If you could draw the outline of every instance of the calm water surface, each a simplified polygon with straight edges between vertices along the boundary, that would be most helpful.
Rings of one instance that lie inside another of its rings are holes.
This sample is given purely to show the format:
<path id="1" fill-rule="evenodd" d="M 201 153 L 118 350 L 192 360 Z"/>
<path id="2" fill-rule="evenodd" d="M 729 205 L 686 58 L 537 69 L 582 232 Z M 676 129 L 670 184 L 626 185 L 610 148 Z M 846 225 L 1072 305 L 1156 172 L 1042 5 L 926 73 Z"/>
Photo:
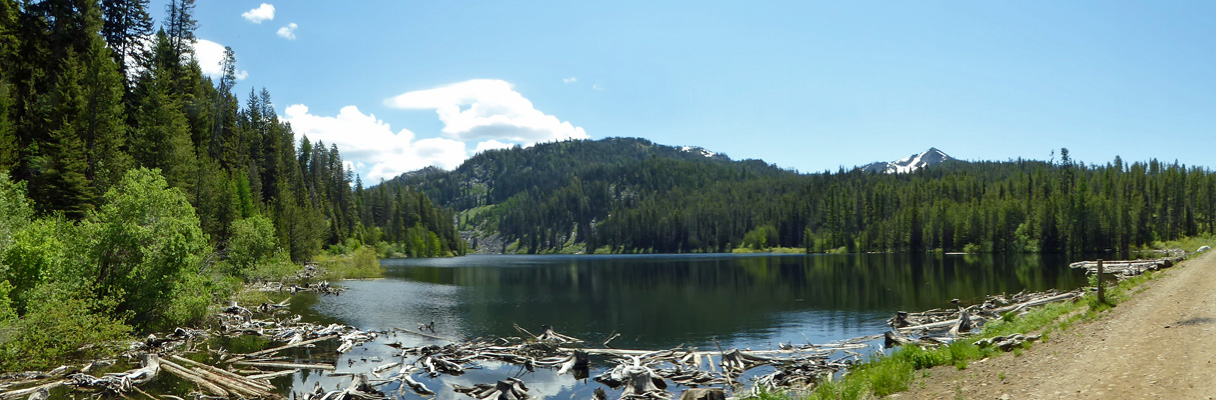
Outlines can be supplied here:
<path id="1" fill-rule="evenodd" d="M 915 311 L 950 306 L 950 299 L 979 302 L 987 294 L 1077 288 L 1086 281 L 1082 272 L 1069 270 L 1063 256 L 925 255 L 872 254 L 868 255 L 672 255 L 616 256 L 503 256 L 478 255 L 443 259 L 383 259 L 387 279 L 343 282 L 351 290 L 338 297 L 323 297 L 313 308 L 320 313 L 361 329 L 414 328 L 420 323 L 436 321 L 436 330 L 447 337 L 464 338 L 517 335 L 513 323 L 530 330 L 551 324 L 560 332 L 598 343 L 614 332 L 622 334 L 613 342 L 619 347 L 663 348 L 681 344 L 706 345 L 716 338 L 724 345 L 759 348 L 781 342 L 823 342 L 880 333 L 887 319 L 897 310 Z"/>
<path id="2" fill-rule="evenodd" d="M 660 349 L 681 345 L 714 348 L 716 339 L 724 348 L 774 349 L 779 342 L 822 343 L 885 332 L 885 320 L 898 310 L 917 311 L 948 306 L 955 297 L 967 304 L 980 301 L 988 294 L 1054 289 L 1069 290 L 1085 284 L 1084 272 L 1067 269 L 1068 257 L 1052 255 L 730 255 L 532 256 L 496 256 L 480 255 L 443 259 L 383 259 L 386 279 L 342 282 L 350 289 L 340 296 L 296 295 L 292 310 L 323 322 L 340 322 L 365 330 L 397 328 L 416 329 L 419 323 L 435 322 L 436 335 L 458 339 L 518 335 L 513 323 L 538 333 L 540 325 L 552 324 L 559 332 L 598 344 L 615 332 L 622 335 L 611 342 L 617 348 Z M 556 398 L 585 397 L 598 383 L 554 376 L 553 371 L 540 369 L 520 376 L 539 396 Z M 424 381 L 444 399 L 463 398 L 450 392 L 450 384 L 490 383 L 522 372 L 506 366 L 473 371 L 466 375 Z M 392 359 L 393 348 L 370 344 L 338 358 L 339 370 L 361 371 L 379 365 L 368 358 Z M 298 375 L 280 382 L 300 391 L 311 389 L 315 381 L 331 387 L 343 381 L 315 375 Z M 383 340 L 413 345 L 434 343 L 413 335 L 399 334 Z"/>

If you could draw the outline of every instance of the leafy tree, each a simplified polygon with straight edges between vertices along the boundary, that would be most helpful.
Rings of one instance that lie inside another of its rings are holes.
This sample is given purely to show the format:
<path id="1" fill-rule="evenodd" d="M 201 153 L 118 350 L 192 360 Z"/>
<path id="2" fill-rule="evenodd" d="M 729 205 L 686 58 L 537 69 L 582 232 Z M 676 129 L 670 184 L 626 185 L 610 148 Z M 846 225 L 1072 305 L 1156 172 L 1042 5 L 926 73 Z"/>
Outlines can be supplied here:
<path id="1" fill-rule="evenodd" d="M 203 259 L 211 249 L 201 229 L 194 209 L 180 190 L 170 187 L 158 171 L 141 168 L 130 171 L 115 188 L 105 194 L 105 203 L 84 225 L 85 236 L 91 239 L 90 256 L 96 263 L 91 272 L 103 296 L 118 299 L 117 311 L 133 313 L 133 321 L 138 327 L 159 323 L 172 325 L 186 323 L 202 317 L 210 300 L 206 290 L 207 281 L 199 278 Z"/>

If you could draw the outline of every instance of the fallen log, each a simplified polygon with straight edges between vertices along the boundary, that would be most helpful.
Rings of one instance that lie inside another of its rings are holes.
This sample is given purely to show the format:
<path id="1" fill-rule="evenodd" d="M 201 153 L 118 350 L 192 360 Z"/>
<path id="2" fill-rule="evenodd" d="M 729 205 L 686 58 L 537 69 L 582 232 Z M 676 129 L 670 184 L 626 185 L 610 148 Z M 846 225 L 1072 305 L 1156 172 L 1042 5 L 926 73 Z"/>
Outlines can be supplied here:
<path id="1" fill-rule="evenodd" d="M 1012 334 L 1010 335 L 998 336 L 977 341 L 975 345 L 982 348 L 993 346 L 1005 352 L 1013 351 L 1013 349 L 1022 347 L 1024 343 L 1034 342 L 1040 339 L 1042 335 L 1034 335 Z"/>
<path id="2" fill-rule="evenodd" d="M 33 387 L 10 391 L 4 392 L 0 392 L 0 399 L 10 399 L 28 395 L 32 397 L 41 392 L 47 392 L 66 383 L 66 380 L 57 380 L 45 384 Z"/>
<path id="3" fill-rule="evenodd" d="M 252 358 L 275 353 L 284 350 L 298 347 L 334 338 L 339 335 L 335 334 L 330 334 L 311 339 L 273 348 L 236 356 L 232 359 L 226 360 L 228 362 L 233 362 L 243 358 Z"/>
<path id="4" fill-rule="evenodd" d="M 242 383 L 266 391 L 272 391 L 276 389 L 271 385 L 254 381 L 247 377 L 236 374 L 219 368 L 182 357 L 173 354 L 170 358 L 180 363 L 197 367 Z"/>
<path id="5" fill-rule="evenodd" d="M 217 396 L 228 397 L 230 393 L 219 386 L 197 375 L 181 366 L 167 360 L 162 360 L 162 367 L 164 370 L 193 383 Z"/>
<path id="6" fill-rule="evenodd" d="M 1069 292 L 1036 300 L 1026 302 L 998 308 L 991 310 L 991 312 L 998 315 L 1013 311 L 1020 311 L 1026 308 L 1067 300 L 1082 296 L 1082 291 L 1078 290 L 1074 290 Z"/>
<path id="7" fill-rule="evenodd" d="M 250 375 L 245 378 L 255 380 L 267 380 L 279 377 L 284 376 L 292 375 L 301 371 L 302 370 L 296 369 L 291 370 L 285 370 L 281 371 Z"/>
<path id="8" fill-rule="evenodd" d="M 336 366 L 328 364 L 308 364 L 290 363 L 268 362 L 246 361 L 235 361 L 234 364 L 251 366 L 256 367 L 287 369 L 309 369 L 332 370 L 336 370 Z"/>
<path id="9" fill-rule="evenodd" d="M 155 378 L 160 368 L 160 360 L 156 353 L 144 354 L 144 358 L 141 362 L 141 367 L 121 373 L 107 374 L 101 377 L 96 377 L 82 373 L 70 374 L 64 384 L 77 387 L 84 387 L 103 390 L 110 393 L 120 394 L 131 390 L 134 385 L 144 384 Z"/>
<path id="10" fill-rule="evenodd" d="M 270 398 L 281 398 L 281 396 L 272 392 L 276 389 L 272 385 L 251 380 L 245 377 L 217 368 L 175 355 L 170 357 L 175 361 L 196 367 L 189 371 L 200 377 L 226 388 L 228 390 L 255 397 Z"/>

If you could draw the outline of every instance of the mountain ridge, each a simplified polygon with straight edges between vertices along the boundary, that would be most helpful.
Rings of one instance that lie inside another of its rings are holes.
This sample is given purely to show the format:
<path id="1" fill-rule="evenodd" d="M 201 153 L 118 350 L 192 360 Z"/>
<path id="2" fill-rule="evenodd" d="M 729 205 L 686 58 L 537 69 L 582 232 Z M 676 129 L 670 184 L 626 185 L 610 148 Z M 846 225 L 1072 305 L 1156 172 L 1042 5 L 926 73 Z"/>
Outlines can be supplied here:
<path id="1" fill-rule="evenodd" d="M 948 162 L 957 161 L 961 161 L 948 155 L 935 147 L 931 147 L 923 152 L 915 154 L 899 160 L 887 162 L 875 162 L 858 167 L 864 171 L 878 173 L 910 173 L 920 169 Z"/>

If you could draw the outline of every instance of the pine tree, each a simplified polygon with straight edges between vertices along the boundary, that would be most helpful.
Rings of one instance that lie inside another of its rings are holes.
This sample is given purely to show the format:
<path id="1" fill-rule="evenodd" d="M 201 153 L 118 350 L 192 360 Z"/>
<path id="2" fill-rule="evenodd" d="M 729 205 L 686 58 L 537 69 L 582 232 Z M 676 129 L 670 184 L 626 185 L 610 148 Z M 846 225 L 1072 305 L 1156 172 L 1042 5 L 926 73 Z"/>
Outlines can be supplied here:
<path id="1" fill-rule="evenodd" d="M 102 36 L 111 51 L 114 61 L 118 66 L 119 73 L 123 78 L 127 88 L 132 88 L 134 84 L 132 66 L 146 66 L 149 55 L 143 44 L 152 34 L 153 21 L 147 10 L 149 0 L 102 0 L 103 25 L 101 31 Z"/>
<path id="2" fill-rule="evenodd" d="M 196 40 L 194 32 L 197 27 L 197 21 L 193 16 L 195 5 L 195 0 L 171 0 L 165 7 L 167 15 L 163 25 L 170 41 L 173 54 L 177 55 L 179 63 L 187 62 L 193 53 L 192 47 Z"/>
<path id="3" fill-rule="evenodd" d="M 138 164 L 144 167 L 161 169 L 170 186 L 180 188 L 187 193 L 192 193 L 196 177 L 197 163 L 193 145 L 190 140 L 191 131 L 180 101 L 172 96 L 173 83 L 170 70 L 161 65 L 154 65 L 154 68 L 143 75 L 139 84 L 142 97 L 136 118 L 137 126 L 130 148 Z M 161 33 L 158 37 L 158 43 L 166 44 L 168 39 Z M 158 46 L 158 54 L 166 47 Z"/>
<path id="4" fill-rule="evenodd" d="M 31 197 L 43 212 L 62 211 L 68 217 L 74 219 L 83 218 L 97 196 L 87 176 L 89 166 L 87 149 L 83 134 L 85 121 L 81 116 L 85 114 L 86 102 L 85 90 L 81 85 L 81 70 L 74 54 L 70 53 L 64 62 L 65 66 L 51 95 L 51 110 L 49 114 L 52 122 L 48 140 L 44 145 L 44 155 L 38 157 L 37 169 L 44 172 L 38 177 L 37 184 L 31 186 Z"/>

